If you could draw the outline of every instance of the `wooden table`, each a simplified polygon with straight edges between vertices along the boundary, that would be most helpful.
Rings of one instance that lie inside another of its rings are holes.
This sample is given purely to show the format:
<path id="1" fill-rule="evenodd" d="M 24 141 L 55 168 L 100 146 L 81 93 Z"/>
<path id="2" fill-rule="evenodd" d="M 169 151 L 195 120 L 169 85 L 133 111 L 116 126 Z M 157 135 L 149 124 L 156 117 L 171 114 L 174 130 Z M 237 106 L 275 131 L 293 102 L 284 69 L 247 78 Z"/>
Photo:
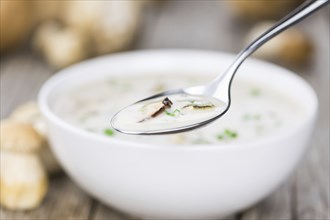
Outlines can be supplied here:
<path id="1" fill-rule="evenodd" d="M 298 25 L 311 36 L 315 45 L 315 54 L 310 64 L 300 69 L 293 69 L 308 81 L 316 91 L 319 99 L 319 115 L 314 133 L 308 151 L 295 172 L 272 194 L 254 207 L 231 216 L 225 219 L 246 220 L 283 220 L 314 219 L 325 220 L 330 218 L 329 211 L 329 6 Z M 242 45 L 242 38 L 250 26 L 241 24 L 230 18 L 229 12 L 221 5 L 214 1 L 171 1 L 163 4 L 151 6 L 146 10 L 144 23 L 137 39 L 132 49 L 167 48 L 191 48 L 206 49 L 233 52 L 238 52 Z M 115 220 L 132 219 L 124 214 L 103 205 L 86 194 L 73 183 L 66 175 L 62 174 L 51 179 L 50 189 L 41 207 L 35 210 L 27 212 L 13 212 L 1 208 L 0 214 L 2 219 L 108 219 Z M 1 57 L 1 118 L 5 118 L 18 105 L 28 100 L 35 99 L 41 84 L 55 72 L 39 57 L 26 49 Z"/>

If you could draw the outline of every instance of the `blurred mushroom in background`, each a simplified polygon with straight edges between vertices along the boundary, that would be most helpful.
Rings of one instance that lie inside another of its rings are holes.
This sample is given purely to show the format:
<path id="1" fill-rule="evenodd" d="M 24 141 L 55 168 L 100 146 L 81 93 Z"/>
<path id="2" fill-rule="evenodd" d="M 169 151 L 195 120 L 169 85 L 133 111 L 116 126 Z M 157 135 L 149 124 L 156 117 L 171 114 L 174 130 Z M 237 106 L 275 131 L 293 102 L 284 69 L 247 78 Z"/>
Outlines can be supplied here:
<path id="1" fill-rule="evenodd" d="M 33 209 L 39 206 L 47 193 L 48 183 L 47 173 L 40 160 L 37 153 L 44 145 L 44 139 L 30 124 L 13 121 L 8 119 L 0 122 L 1 139 L 0 144 L 0 154 L 1 158 L 0 162 L 1 166 L 0 181 L 1 194 L 0 199 L 0 204 L 8 209 L 17 210 L 28 210 Z"/>
<path id="2" fill-rule="evenodd" d="M 71 1 L 66 8 L 66 12 L 64 18 L 65 22 L 68 26 L 80 29 L 84 33 L 89 35 L 93 47 L 91 48 L 93 53 L 100 54 L 117 51 L 127 47 L 133 39 L 139 23 L 141 12 L 142 2 L 138 1 Z"/>
<path id="3" fill-rule="evenodd" d="M 242 19 L 253 20 L 272 19 L 276 19 L 280 18 L 285 15 L 296 7 L 304 1 L 301 0 L 234 0 L 230 1 L 225 1 L 234 14 Z"/>
<path id="4" fill-rule="evenodd" d="M 88 58 L 90 55 L 89 44 L 87 35 L 77 28 L 72 28 L 59 23 L 55 21 L 44 21 L 38 28 L 34 34 L 33 39 L 33 47 L 37 50 L 43 54 L 48 63 L 58 68 L 64 67 L 77 62 L 84 59 Z"/>
<path id="5" fill-rule="evenodd" d="M 16 47 L 22 43 L 28 36 L 33 26 L 33 19 L 31 16 L 31 12 L 33 9 L 32 5 L 26 1 L 22 0 L 23 1 L 0 1 L 0 53 L 2 54 Z"/>
<path id="6" fill-rule="evenodd" d="M 230 9 L 235 25 L 242 25 L 247 31 L 246 36 L 241 39 L 244 46 L 249 44 L 258 37 L 265 31 L 271 27 L 274 23 L 289 13 L 301 4 L 304 0 L 233 0 L 231 1 L 225 1 L 224 5 Z M 254 56 L 271 61 L 275 62 L 282 65 L 293 67 L 301 66 L 302 65 L 309 61 L 313 53 L 313 43 L 305 33 L 296 27 L 292 27 L 268 42 L 255 52 Z"/>
<path id="7" fill-rule="evenodd" d="M 297 66 L 308 62 L 312 55 L 313 49 L 313 43 L 304 32 L 295 27 L 291 27 L 291 28 L 287 30 L 268 42 L 255 52 L 254 56 L 276 62 L 290 66 Z M 265 21 L 256 24 L 250 31 L 247 35 L 245 39 L 245 46 L 251 42 L 272 26 L 276 22 L 269 21 Z"/>
<path id="8" fill-rule="evenodd" d="M 50 64 L 57 68 L 61 68 L 92 56 L 119 51 L 127 48 L 133 40 L 138 28 L 141 16 L 141 12 L 143 7 L 143 2 L 137 1 L 66 1 L 62 16 L 57 20 L 59 21 L 57 25 L 52 22 L 47 21 L 39 26 L 33 38 L 35 48 L 41 52 Z"/>
<path id="9" fill-rule="evenodd" d="M 7 52 L 27 40 L 32 31 L 32 37 L 33 47 L 42 54 L 49 63 L 56 68 L 61 68 L 89 57 L 118 51 L 126 49 L 131 43 L 136 35 L 141 18 L 143 7 L 147 1 L 79 1 L 41 1 L 39 0 L 30 2 L 17 0 L 19 1 L 1 1 L 1 45 L 0 49 L 1 53 Z"/>
<path id="10" fill-rule="evenodd" d="M 1 155 L 0 166 L 1 170 L 0 175 L 0 187 L 1 189 L 0 204 L 10 210 L 30 210 L 39 207 L 47 194 L 48 188 L 49 177 L 60 172 L 61 168 L 50 149 L 47 136 L 47 127 L 46 122 L 42 115 L 36 102 L 28 102 L 16 108 L 12 113 L 9 118 L 0 121 L 0 157 Z"/>

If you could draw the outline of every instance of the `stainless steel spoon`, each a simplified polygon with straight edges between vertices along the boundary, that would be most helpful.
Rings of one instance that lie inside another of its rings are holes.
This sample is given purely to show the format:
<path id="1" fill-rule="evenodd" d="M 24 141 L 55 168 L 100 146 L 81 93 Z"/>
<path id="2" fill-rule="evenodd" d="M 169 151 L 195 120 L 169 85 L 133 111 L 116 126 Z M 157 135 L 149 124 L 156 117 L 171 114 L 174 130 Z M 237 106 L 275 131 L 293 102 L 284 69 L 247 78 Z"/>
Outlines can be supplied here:
<path id="1" fill-rule="evenodd" d="M 152 96 L 139 101 L 121 110 L 115 114 L 111 121 L 111 124 L 114 129 L 122 133 L 140 135 L 147 135 L 168 134 L 182 132 L 198 128 L 207 124 L 219 118 L 227 112 L 230 106 L 231 102 L 230 90 L 232 81 L 237 70 L 244 61 L 248 57 L 261 46 L 268 41 L 291 26 L 297 23 L 317 10 L 329 3 L 329 0 L 317 0 L 315 1 L 307 1 L 283 18 L 244 49 L 238 55 L 234 61 L 225 72 L 220 75 L 208 84 L 174 90 L 169 90 Z M 168 96 L 177 94 L 185 94 L 189 95 L 213 97 L 225 103 L 225 108 L 215 116 L 199 122 L 197 123 L 192 123 L 188 125 L 163 129 L 151 130 L 146 131 L 142 130 L 136 130 L 129 128 L 122 128 L 117 126 L 118 115 L 122 113 L 127 108 L 133 105 L 150 100 Z"/>

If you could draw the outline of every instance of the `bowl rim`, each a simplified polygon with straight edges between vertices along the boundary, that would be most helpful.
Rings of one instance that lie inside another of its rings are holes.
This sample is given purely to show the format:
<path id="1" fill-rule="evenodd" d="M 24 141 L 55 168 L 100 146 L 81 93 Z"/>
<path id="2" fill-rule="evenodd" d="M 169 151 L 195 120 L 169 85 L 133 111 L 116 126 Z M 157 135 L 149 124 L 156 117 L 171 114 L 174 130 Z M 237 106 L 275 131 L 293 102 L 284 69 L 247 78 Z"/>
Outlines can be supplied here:
<path id="1" fill-rule="evenodd" d="M 147 54 L 173 54 L 173 53 L 205 55 L 212 55 L 228 57 L 233 59 L 235 55 L 227 52 L 206 50 L 186 49 L 149 49 L 145 50 L 138 50 L 125 52 L 121 52 L 97 57 L 83 61 L 63 69 L 57 72 L 44 83 L 41 88 L 38 95 L 38 103 L 40 110 L 44 117 L 54 123 L 62 129 L 95 141 L 111 144 L 116 144 L 123 146 L 138 148 L 155 149 L 168 149 L 195 150 L 231 149 L 261 146 L 271 143 L 277 142 L 291 136 L 310 123 L 315 121 L 318 110 L 318 101 L 317 96 L 313 88 L 301 77 L 289 70 L 280 66 L 264 61 L 253 58 L 249 58 L 248 63 L 254 62 L 257 65 L 264 65 L 281 70 L 283 74 L 289 76 L 300 83 L 304 84 L 305 89 L 311 96 L 313 100 L 313 104 L 311 112 L 303 120 L 287 132 L 275 135 L 271 135 L 263 138 L 246 142 L 218 144 L 184 144 L 152 144 L 137 142 L 136 141 L 111 138 L 90 132 L 84 130 L 67 122 L 55 113 L 48 104 L 49 97 L 55 89 L 58 84 L 73 75 L 77 67 L 94 65 L 98 62 L 104 62 L 114 58 L 118 58 L 120 59 L 126 56 L 137 56 Z"/>

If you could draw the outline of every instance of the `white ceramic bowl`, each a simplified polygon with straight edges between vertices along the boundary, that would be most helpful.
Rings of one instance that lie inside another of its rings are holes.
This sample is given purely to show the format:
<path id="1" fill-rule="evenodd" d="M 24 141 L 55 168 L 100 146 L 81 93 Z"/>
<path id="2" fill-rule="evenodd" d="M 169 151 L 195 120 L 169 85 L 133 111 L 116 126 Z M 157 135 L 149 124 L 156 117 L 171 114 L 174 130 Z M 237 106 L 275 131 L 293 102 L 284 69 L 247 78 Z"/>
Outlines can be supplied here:
<path id="1" fill-rule="evenodd" d="M 211 145 L 185 146 L 144 144 L 114 139 L 90 133 L 69 124 L 56 115 L 50 107 L 56 94 L 60 91 L 91 80 L 117 74 L 129 76 L 133 74 L 174 72 L 178 74 L 191 73 L 221 73 L 233 59 L 232 55 L 214 52 L 183 50 L 157 50 L 132 52 L 98 58 L 75 65 L 61 71 L 45 83 L 39 94 L 39 102 L 41 109 L 49 124 L 49 137 L 53 151 L 65 170 L 78 185 L 93 196 L 111 206 L 135 216 L 154 219 L 209 219 L 222 217 L 252 205 L 268 195 L 285 179 L 294 168 L 302 155 L 313 128 L 317 110 L 317 98 L 310 86 L 299 77 L 287 70 L 261 61 L 250 59 L 241 67 L 244 71 L 239 71 L 236 77 L 240 77 L 240 72 L 261 83 L 270 79 L 274 85 L 281 85 L 283 90 L 303 104 L 307 113 L 305 118 L 285 134 L 277 135 L 247 143 L 217 146 Z"/>

